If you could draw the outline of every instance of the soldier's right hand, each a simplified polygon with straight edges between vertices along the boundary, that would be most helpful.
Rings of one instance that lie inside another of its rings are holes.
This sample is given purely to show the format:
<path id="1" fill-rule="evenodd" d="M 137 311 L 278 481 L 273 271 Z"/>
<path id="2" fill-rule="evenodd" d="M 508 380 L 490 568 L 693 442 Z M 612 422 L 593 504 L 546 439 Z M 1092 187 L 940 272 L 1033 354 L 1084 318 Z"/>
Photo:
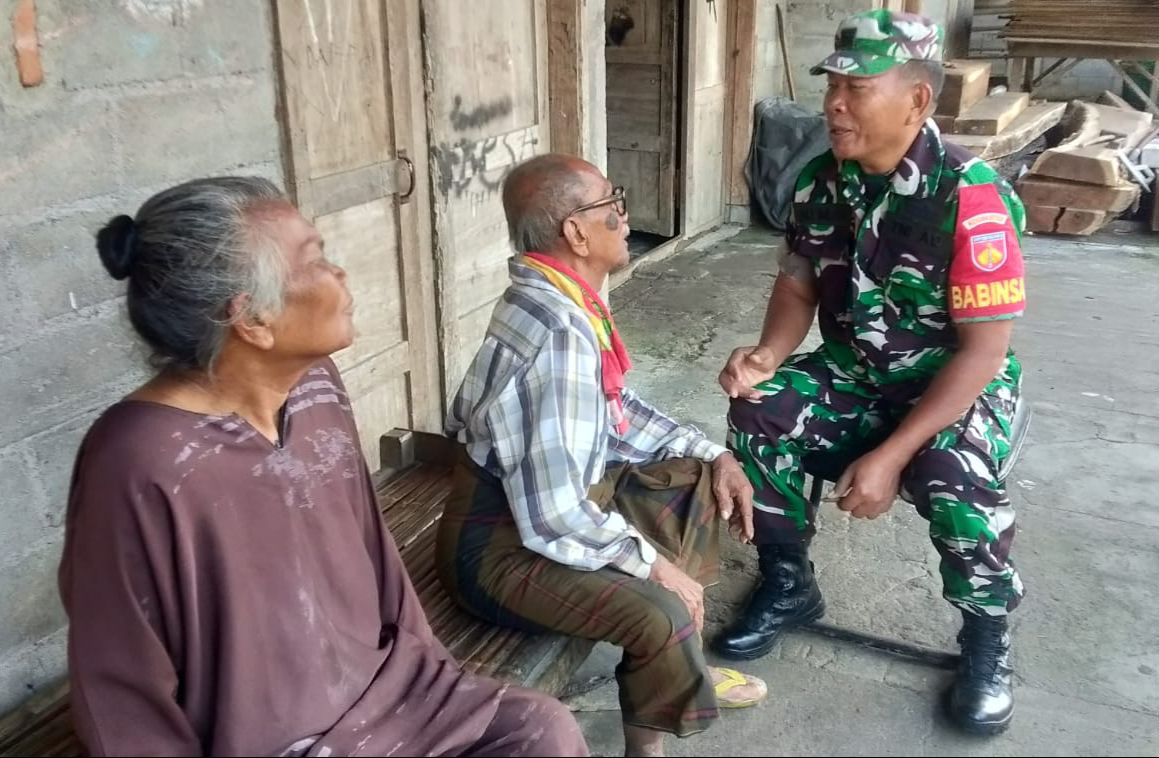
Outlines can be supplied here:
<path id="1" fill-rule="evenodd" d="M 731 398 L 758 399 L 764 395 L 754 387 L 773 377 L 779 365 L 777 358 L 772 349 L 764 346 L 748 346 L 735 349 L 730 356 L 718 380 L 725 393 Z"/>

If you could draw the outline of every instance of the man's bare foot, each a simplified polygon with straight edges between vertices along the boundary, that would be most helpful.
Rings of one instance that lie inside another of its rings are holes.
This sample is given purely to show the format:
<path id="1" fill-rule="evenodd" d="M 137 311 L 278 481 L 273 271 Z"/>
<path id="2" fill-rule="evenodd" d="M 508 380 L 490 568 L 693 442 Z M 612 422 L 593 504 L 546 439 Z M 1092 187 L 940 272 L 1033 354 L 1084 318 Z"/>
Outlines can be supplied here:
<path id="1" fill-rule="evenodd" d="M 655 730 L 624 724 L 625 742 L 625 754 L 628 758 L 637 757 L 647 757 L 664 756 L 663 743 L 664 733 Z"/>
<path id="2" fill-rule="evenodd" d="M 767 686 L 761 679 L 731 669 L 714 667 L 709 666 L 709 670 L 716 694 L 719 708 L 741 708 L 753 706 L 765 699 L 767 695 Z"/>

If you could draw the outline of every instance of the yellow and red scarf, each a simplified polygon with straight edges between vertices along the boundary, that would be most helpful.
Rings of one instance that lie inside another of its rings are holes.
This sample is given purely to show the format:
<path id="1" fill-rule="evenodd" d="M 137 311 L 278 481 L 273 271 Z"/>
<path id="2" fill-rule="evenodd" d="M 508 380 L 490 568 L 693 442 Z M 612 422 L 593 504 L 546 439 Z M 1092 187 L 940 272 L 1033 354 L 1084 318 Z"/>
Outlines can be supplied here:
<path id="1" fill-rule="evenodd" d="M 621 435 L 628 431 L 629 423 L 623 412 L 622 393 L 625 387 L 624 375 L 632 367 L 626 348 L 619 335 L 609 310 L 600 297 L 580 275 L 553 257 L 538 253 L 524 253 L 523 263 L 543 276 L 580 307 L 586 314 L 595 332 L 600 347 L 602 383 L 612 424 Z"/>

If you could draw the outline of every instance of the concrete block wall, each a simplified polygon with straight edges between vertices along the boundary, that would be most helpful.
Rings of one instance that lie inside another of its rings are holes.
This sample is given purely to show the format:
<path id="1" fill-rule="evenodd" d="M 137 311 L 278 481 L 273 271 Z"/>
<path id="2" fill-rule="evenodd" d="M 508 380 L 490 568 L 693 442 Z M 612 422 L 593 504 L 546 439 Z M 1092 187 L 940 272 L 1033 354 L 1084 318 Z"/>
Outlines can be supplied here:
<path id="1" fill-rule="evenodd" d="M 1068 100 L 1075 99 L 1094 100 L 1106 89 L 1118 94 L 1123 94 L 1124 85 L 1123 78 L 1108 61 L 1099 59 L 1091 59 L 1082 61 L 1060 76 L 1054 75 L 1035 90 L 1035 96 L 1052 100 Z M 1055 59 L 1042 59 L 1036 62 L 1036 72 L 1040 73 L 1055 62 Z"/>
<path id="2" fill-rule="evenodd" d="M 798 102 L 808 107 L 821 109 L 827 79 L 823 76 L 810 76 L 809 69 L 833 50 L 833 40 L 837 26 L 844 17 L 850 14 L 881 7 L 882 3 L 871 0 L 800 0 L 785 3 L 791 63 L 793 70 Z M 923 4 L 922 13 L 937 23 L 945 25 L 948 5 L 946 0 L 926 0 Z M 775 34 L 775 18 L 770 21 Z"/>
<path id="3" fill-rule="evenodd" d="M 124 318 L 123 285 L 105 275 L 95 251 L 93 234 L 111 215 L 134 212 L 146 197 L 177 182 L 206 175 L 241 172 L 267 176 L 281 184 L 280 138 L 276 113 L 271 2 L 255 0 L 37 0 L 44 84 L 22 89 L 11 53 L 10 20 L 16 0 L 0 0 L 0 179 L 0 386 L 0 645 L 0 713 L 8 710 L 39 688 L 65 674 L 64 617 L 55 588 L 69 478 L 77 445 L 97 414 L 148 376 L 147 362 Z"/>
<path id="4" fill-rule="evenodd" d="M 782 53 L 777 30 L 776 11 L 777 0 L 757 0 L 756 9 L 756 39 L 754 55 L 753 90 L 754 103 L 766 98 L 787 93 Z"/>

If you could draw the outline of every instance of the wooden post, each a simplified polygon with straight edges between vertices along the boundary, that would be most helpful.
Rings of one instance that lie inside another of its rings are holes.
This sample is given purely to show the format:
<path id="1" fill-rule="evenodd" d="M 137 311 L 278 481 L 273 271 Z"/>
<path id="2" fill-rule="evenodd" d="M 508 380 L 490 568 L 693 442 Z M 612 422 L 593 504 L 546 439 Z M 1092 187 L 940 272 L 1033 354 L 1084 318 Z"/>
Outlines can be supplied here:
<path id="1" fill-rule="evenodd" d="M 1150 93 L 1150 99 L 1152 103 L 1159 103 L 1159 60 L 1155 60 L 1153 63 Z"/>
<path id="2" fill-rule="evenodd" d="M 549 77 L 548 91 L 550 136 L 553 152 L 583 156 L 584 102 L 585 62 L 583 46 L 583 4 L 574 0 L 548 0 L 547 9 L 548 36 L 551 53 L 548 57 Z"/>
<path id="3" fill-rule="evenodd" d="M 1007 62 L 1007 81 L 1008 90 L 1012 92 L 1019 92 L 1026 91 L 1025 82 L 1028 73 L 1027 60 L 1025 57 L 1010 57 Z"/>
<path id="4" fill-rule="evenodd" d="M 1152 195 L 1152 199 L 1153 205 L 1150 220 L 1150 230 L 1153 232 L 1159 232 L 1159 178 L 1157 178 Z"/>
<path id="5" fill-rule="evenodd" d="M 945 37 L 945 56 L 946 60 L 955 59 L 963 59 L 968 57 L 974 10 L 974 0 L 948 0 L 947 5 Z"/>
<path id="6" fill-rule="evenodd" d="M 395 471 L 407 468 L 414 464 L 416 459 L 415 450 L 415 436 L 412 431 L 397 428 L 380 437 L 380 468 Z"/>
<path id="7" fill-rule="evenodd" d="M 1136 61 L 1123 61 L 1108 59 L 1123 78 L 1125 83 L 1140 99 L 1143 103 L 1143 110 L 1150 112 L 1155 116 L 1159 116 L 1159 107 L 1149 95 L 1131 76 L 1132 70 L 1136 69 L 1147 78 L 1147 71 Z M 1159 79 L 1159 75 L 1150 79 L 1152 86 L 1150 91 L 1154 91 L 1156 83 L 1154 79 Z"/>
<path id="8" fill-rule="evenodd" d="M 734 0 L 729 6 L 730 19 L 729 36 L 729 112 L 730 116 L 728 150 L 726 167 L 728 204 L 748 206 L 749 201 L 749 189 L 743 173 L 751 144 L 753 116 L 753 75 L 756 39 L 756 0 Z"/>
<path id="9" fill-rule="evenodd" d="M 791 100 L 795 100 L 795 87 L 793 75 L 793 70 L 787 40 L 786 22 L 780 4 L 776 4 L 776 19 L 778 35 L 778 39 L 781 50 L 782 63 L 785 69 L 786 81 L 788 95 Z"/>

